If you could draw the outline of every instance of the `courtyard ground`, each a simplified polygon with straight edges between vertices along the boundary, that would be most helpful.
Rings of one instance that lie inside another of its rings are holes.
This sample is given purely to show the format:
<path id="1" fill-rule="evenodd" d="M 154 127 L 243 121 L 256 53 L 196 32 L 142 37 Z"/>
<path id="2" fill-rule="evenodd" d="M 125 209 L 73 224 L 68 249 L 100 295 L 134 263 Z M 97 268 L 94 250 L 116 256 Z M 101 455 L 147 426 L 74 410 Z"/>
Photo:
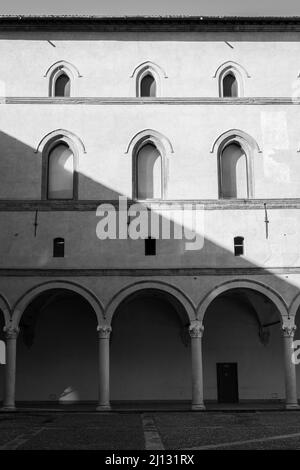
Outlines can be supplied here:
<path id="1" fill-rule="evenodd" d="M 89 412 L 60 412 L 34 410 L 0 414 L 0 450 L 56 450 L 60 449 L 111 450 L 174 450 L 187 451 L 207 449 L 215 450 L 267 449 L 300 449 L 300 412 L 296 411 L 198 412 L 114 412 L 101 413 Z"/>

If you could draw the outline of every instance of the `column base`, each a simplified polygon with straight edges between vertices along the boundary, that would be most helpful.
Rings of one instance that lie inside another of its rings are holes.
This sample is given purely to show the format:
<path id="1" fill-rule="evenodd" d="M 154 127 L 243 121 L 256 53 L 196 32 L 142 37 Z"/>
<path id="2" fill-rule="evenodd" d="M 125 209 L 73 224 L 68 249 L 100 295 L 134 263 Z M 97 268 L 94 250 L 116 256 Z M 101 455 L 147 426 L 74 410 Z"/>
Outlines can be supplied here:
<path id="1" fill-rule="evenodd" d="M 13 412 L 17 411 L 17 408 L 14 406 L 9 406 L 3 405 L 3 408 L 2 406 L 1 411 L 9 412 Z"/>
<path id="2" fill-rule="evenodd" d="M 107 405 L 98 405 L 96 409 L 96 411 L 101 412 L 105 411 L 109 411 L 111 410 L 111 406 L 109 404 Z"/>
<path id="3" fill-rule="evenodd" d="M 285 404 L 285 409 L 289 410 L 298 409 L 299 409 L 299 404 Z"/>
<path id="4" fill-rule="evenodd" d="M 202 410 L 203 412 L 206 408 L 204 404 L 192 404 L 191 408 L 192 408 L 193 411 Z"/>

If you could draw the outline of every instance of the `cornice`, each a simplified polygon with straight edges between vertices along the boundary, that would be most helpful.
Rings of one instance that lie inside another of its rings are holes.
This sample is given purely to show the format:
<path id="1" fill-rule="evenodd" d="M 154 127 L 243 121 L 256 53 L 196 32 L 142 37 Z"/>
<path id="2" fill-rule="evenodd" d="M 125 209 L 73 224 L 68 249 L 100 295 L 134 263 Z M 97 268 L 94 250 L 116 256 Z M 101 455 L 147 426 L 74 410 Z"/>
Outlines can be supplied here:
<path id="1" fill-rule="evenodd" d="M 69 268 L 4 268 L 0 268 L 0 277 L 54 277 L 58 278 L 69 277 L 97 277 L 101 276 L 105 277 L 112 276 L 136 277 L 183 276 L 221 276 L 264 275 L 279 275 L 300 274 L 300 267 L 238 267 L 218 268 L 210 267 L 196 268 L 194 267 L 180 268 L 111 268 L 107 269 L 103 268 L 85 268 L 87 269 Z"/>
<path id="2" fill-rule="evenodd" d="M 208 97 L 167 97 L 147 98 L 125 97 L 63 97 L 59 98 L 51 97 L 0 97 L 0 105 L 20 104 L 21 105 L 27 104 L 40 105 L 128 105 L 230 105 L 228 106 L 237 105 L 300 105 L 300 98 L 282 97 L 252 97 L 230 98 Z"/>
<path id="3" fill-rule="evenodd" d="M 105 32 L 211 32 L 224 31 L 249 32 L 266 31 L 277 32 L 300 31 L 300 17 L 225 17 L 193 16 L 124 16 L 114 17 L 92 16 L 70 16 L 66 15 L 60 16 L 28 16 L 16 15 L 14 16 L 0 16 L 0 31 L 40 31 L 44 32 L 51 31 L 58 31 Z"/>
<path id="4" fill-rule="evenodd" d="M 232 200 L 228 199 L 220 200 L 216 199 L 184 200 L 141 201 L 136 201 L 128 199 L 127 203 L 128 207 L 136 203 L 153 210 L 160 209 L 172 210 L 172 207 L 184 207 L 185 204 L 202 206 L 203 210 L 265 210 L 265 203 L 268 210 L 281 209 L 300 209 L 300 198 L 295 199 L 287 198 L 288 199 L 281 198 L 279 199 L 258 199 Z M 82 212 L 89 211 L 95 211 L 100 204 L 110 204 L 117 209 L 119 205 L 119 200 L 77 200 L 79 201 L 70 200 L 0 200 L 0 212 L 20 212 L 43 211 L 63 211 L 67 212 L 76 211 Z"/>

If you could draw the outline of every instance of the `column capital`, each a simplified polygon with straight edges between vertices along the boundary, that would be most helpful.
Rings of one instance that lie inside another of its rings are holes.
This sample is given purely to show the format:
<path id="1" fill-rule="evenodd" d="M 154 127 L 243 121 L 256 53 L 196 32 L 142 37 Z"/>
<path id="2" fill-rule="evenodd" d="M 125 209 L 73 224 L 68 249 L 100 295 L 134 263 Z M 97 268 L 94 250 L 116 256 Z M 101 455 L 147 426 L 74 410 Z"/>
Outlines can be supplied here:
<path id="1" fill-rule="evenodd" d="M 109 339 L 112 328 L 108 325 L 98 325 L 97 328 L 98 333 L 99 337 L 99 338 L 104 339 Z"/>
<path id="2" fill-rule="evenodd" d="M 4 329 L 6 339 L 17 339 L 19 332 L 19 328 L 14 326 L 5 326 Z"/>
<path id="3" fill-rule="evenodd" d="M 282 330 L 284 338 L 285 337 L 289 337 L 293 338 L 296 330 L 298 326 L 289 324 L 287 325 L 282 325 Z"/>
<path id="4" fill-rule="evenodd" d="M 189 331 L 191 339 L 192 338 L 202 338 L 204 330 L 204 328 L 203 324 L 199 321 L 195 320 L 196 321 L 192 321 L 189 327 Z"/>

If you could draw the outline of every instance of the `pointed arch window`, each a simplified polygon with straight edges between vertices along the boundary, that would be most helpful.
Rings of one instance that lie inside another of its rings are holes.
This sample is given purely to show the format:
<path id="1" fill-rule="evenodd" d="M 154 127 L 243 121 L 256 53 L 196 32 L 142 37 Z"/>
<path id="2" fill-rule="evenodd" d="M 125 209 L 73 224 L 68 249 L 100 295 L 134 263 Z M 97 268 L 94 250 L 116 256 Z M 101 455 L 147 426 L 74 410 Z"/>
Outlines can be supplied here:
<path id="1" fill-rule="evenodd" d="M 136 194 L 138 199 L 162 199 L 162 158 L 158 149 L 151 143 L 146 143 L 137 153 L 136 163 L 137 167 L 136 169 L 137 183 Z"/>
<path id="2" fill-rule="evenodd" d="M 68 75 L 64 72 L 60 73 L 55 80 L 54 87 L 54 96 L 57 97 L 70 97 L 71 85 L 71 81 Z"/>
<path id="3" fill-rule="evenodd" d="M 222 82 L 222 93 L 223 97 L 237 97 L 239 96 L 238 83 L 237 79 L 234 73 L 233 72 L 229 72 L 223 77 Z"/>
<path id="4" fill-rule="evenodd" d="M 76 95 L 77 85 L 77 79 L 82 77 L 77 67 L 71 63 L 64 60 L 59 60 L 50 66 L 45 73 L 44 77 L 48 79 L 48 91 L 50 97 L 68 97 Z"/>
<path id="5" fill-rule="evenodd" d="M 248 180 L 247 157 L 245 152 L 238 142 L 231 142 L 221 152 L 219 158 L 219 164 L 220 176 L 219 180 L 220 186 L 220 198 L 232 198 L 243 199 L 248 198 Z"/>
<path id="6" fill-rule="evenodd" d="M 48 199 L 73 199 L 74 195 L 74 155 L 69 146 L 64 143 L 59 143 L 50 150 L 48 157 L 48 176 L 47 193 Z"/>
<path id="7" fill-rule="evenodd" d="M 157 93 L 156 87 L 156 83 L 155 79 L 151 73 L 146 73 L 148 74 L 144 75 L 140 82 L 140 96 L 143 97 L 156 97 Z"/>

